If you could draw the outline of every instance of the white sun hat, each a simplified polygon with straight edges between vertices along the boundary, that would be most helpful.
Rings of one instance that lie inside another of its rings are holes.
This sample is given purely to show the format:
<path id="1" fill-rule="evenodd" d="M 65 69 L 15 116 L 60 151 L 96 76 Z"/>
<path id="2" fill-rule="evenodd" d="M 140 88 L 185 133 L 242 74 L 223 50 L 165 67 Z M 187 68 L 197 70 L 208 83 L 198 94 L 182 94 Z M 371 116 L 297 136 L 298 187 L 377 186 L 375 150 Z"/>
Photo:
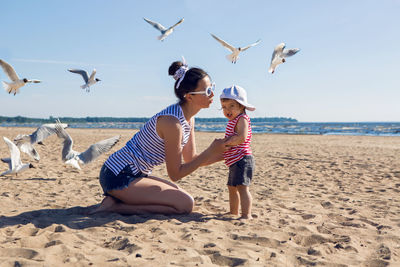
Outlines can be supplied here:
<path id="1" fill-rule="evenodd" d="M 250 111 L 254 111 L 256 108 L 252 105 L 247 102 L 247 94 L 245 90 L 241 87 L 237 85 L 231 85 L 233 86 L 224 89 L 220 97 L 220 99 L 225 98 L 227 99 L 231 99 L 235 100 L 242 105 L 247 109 Z"/>

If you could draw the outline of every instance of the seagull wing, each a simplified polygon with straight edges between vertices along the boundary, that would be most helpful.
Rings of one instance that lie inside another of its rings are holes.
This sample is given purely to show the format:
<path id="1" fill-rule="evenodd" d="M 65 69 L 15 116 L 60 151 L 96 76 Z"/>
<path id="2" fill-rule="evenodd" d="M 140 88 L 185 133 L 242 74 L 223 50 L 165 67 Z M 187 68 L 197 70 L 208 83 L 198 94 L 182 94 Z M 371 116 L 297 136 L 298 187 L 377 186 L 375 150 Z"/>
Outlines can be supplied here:
<path id="1" fill-rule="evenodd" d="M 31 143 L 34 144 L 42 141 L 51 135 L 56 133 L 55 126 L 55 124 L 44 124 L 37 128 L 37 130 L 30 135 L 31 139 Z"/>
<path id="2" fill-rule="evenodd" d="M 41 80 L 33 79 L 27 81 L 30 83 L 41 83 Z"/>
<path id="3" fill-rule="evenodd" d="M 272 63 L 276 57 L 281 56 L 282 52 L 285 47 L 285 43 L 281 43 L 277 45 L 274 49 L 271 60 L 271 65 Z"/>
<path id="4" fill-rule="evenodd" d="M 62 160 L 64 161 L 68 160 L 67 156 L 71 153 L 74 153 L 73 149 L 72 151 L 73 142 L 72 138 L 62 126 L 62 124 L 58 121 L 55 126 L 55 131 L 58 137 L 65 140 L 63 142 L 62 156 Z"/>
<path id="5" fill-rule="evenodd" d="M 166 30 L 166 28 L 162 25 L 160 23 L 154 22 L 148 19 L 144 18 L 143 18 L 144 20 L 153 26 L 153 27 L 162 32 Z"/>
<path id="6" fill-rule="evenodd" d="M 96 69 L 93 69 L 93 70 L 89 78 L 89 81 L 94 81 L 94 78 L 96 74 Z"/>
<path id="7" fill-rule="evenodd" d="M 16 143 L 20 150 L 21 151 L 29 155 L 38 162 L 40 160 L 40 156 L 37 151 L 33 146 L 31 143 L 27 142 L 23 143 Z"/>
<path id="8" fill-rule="evenodd" d="M 1 158 L 0 160 L 5 163 L 7 163 L 10 170 L 12 169 L 11 160 L 11 158 Z M 2 173 L 0 176 L 4 175 L 6 173 Z"/>
<path id="9" fill-rule="evenodd" d="M 254 43 L 247 46 L 243 48 L 241 48 L 241 51 L 244 51 L 251 47 L 255 46 L 259 44 L 261 40 L 259 40 Z"/>
<path id="10" fill-rule="evenodd" d="M 236 51 L 235 50 L 235 48 L 223 40 L 219 38 L 212 34 L 211 35 L 211 36 L 224 46 L 226 48 L 232 52 Z"/>
<path id="11" fill-rule="evenodd" d="M 83 152 L 78 156 L 81 161 L 85 164 L 89 163 L 94 160 L 102 154 L 107 152 L 119 141 L 120 137 L 121 136 L 114 136 L 114 137 L 107 139 L 101 141 L 97 143 L 90 146 L 87 150 Z"/>
<path id="12" fill-rule="evenodd" d="M 282 53 L 283 56 L 286 57 L 292 56 L 301 50 L 297 48 L 292 48 L 294 49 L 284 49 Z"/>
<path id="13" fill-rule="evenodd" d="M 11 141 L 8 138 L 4 137 L 3 138 L 5 142 L 8 146 L 10 152 L 11 164 L 11 169 L 15 168 L 17 166 L 22 165 L 20 157 L 20 152 L 17 146 Z"/>
<path id="14" fill-rule="evenodd" d="M 11 65 L 4 61 L 0 59 L 0 64 L 3 69 L 3 70 L 9 78 L 10 80 L 14 81 L 14 82 L 19 80 L 19 78 L 14 69 Z"/>
<path id="15" fill-rule="evenodd" d="M 87 82 L 88 84 L 88 73 L 86 71 L 78 69 L 69 69 L 67 70 L 73 73 L 80 74 L 83 78 L 86 84 Z"/>
<path id="16" fill-rule="evenodd" d="M 183 22 L 184 20 L 184 18 L 183 18 L 175 24 L 168 29 L 172 29 Z"/>

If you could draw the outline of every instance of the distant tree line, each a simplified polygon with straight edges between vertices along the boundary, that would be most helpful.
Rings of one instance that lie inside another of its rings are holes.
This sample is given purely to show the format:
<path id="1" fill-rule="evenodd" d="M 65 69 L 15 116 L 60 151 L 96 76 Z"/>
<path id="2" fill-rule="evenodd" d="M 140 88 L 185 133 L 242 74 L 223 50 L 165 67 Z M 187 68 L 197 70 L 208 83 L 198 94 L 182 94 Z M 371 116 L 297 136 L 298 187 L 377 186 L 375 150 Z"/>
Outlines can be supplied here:
<path id="1" fill-rule="evenodd" d="M 62 123 L 89 123 L 112 122 L 146 122 L 151 118 L 145 117 L 118 118 L 116 117 L 87 117 L 83 118 L 65 117 L 55 117 L 51 116 L 47 119 L 41 118 L 30 118 L 21 116 L 11 117 L 0 116 L 0 123 L 41 123 L 39 124 L 48 123 L 54 123 L 59 118 Z M 280 117 L 259 117 L 257 118 L 251 118 L 252 122 L 297 122 L 297 120 L 292 118 Z M 225 118 L 196 118 L 196 122 L 225 122 L 228 120 Z"/>

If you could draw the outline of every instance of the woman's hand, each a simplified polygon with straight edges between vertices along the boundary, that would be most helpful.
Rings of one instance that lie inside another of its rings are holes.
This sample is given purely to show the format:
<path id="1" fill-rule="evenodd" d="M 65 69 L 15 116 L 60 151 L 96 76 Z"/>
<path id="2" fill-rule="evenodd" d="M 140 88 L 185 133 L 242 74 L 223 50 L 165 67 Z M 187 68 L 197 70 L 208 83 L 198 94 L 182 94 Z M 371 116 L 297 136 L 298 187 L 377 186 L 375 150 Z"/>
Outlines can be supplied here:
<path id="1" fill-rule="evenodd" d="M 213 153 L 220 154 L 221 154 L 229 148 L 225 142 L 226 140 L 226 138 L 217 138 L 210 144 L 209 149 L 210 149 L 210 153 L 215 154 Z"/>

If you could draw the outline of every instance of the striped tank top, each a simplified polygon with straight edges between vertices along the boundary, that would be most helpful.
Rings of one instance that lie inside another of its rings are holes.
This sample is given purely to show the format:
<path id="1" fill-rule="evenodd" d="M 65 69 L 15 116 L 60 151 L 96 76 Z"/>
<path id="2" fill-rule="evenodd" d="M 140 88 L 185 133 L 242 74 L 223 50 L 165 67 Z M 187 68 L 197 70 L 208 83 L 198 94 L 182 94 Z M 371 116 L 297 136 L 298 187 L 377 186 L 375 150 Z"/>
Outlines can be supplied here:
<path id="1" fill-rule="evenodd" d="M 188 141 L 191 133 L 191 126 L 186 120 L 180 105 L 179 104 L 175 104 L 168 107 L 155 115 L 128 141 L 124 147 L 114 153 L 106 160 L 105 165 L 116 175 L 118 175 L 122 169 L 129 165 L 134 175 L 140 171 L 149 175 L 154 167 L 165 162 L 165 151 L 164 140 L 159 137 L 156 130 L 157 121 L 158 117 L 167 115 L 176 117 L 179 121 L 181 123 L 183 135 L 181 146 L 183 147 Z"/>
<path id="2" fill-rule="evenodd" d="M 225 133 L 225 137 L 228 137 L 234 135 L 235 133 L 234 129 L 239 119 L 243 117 L 244 118 L 248 121 L 248 133 L 244 143 L 243 141 L 243 143 L 232 147 L 228 150 L 224 152 L 224 157 L 225 163 L 228 167 L 240 160 L 246 155 L 251 155 L 252 153 L 250 146 L 252 135 L 251 122 L 249 117 L 245 114 L 241 114 L 234 119 L 229 121 L 227 125 Z"/>

